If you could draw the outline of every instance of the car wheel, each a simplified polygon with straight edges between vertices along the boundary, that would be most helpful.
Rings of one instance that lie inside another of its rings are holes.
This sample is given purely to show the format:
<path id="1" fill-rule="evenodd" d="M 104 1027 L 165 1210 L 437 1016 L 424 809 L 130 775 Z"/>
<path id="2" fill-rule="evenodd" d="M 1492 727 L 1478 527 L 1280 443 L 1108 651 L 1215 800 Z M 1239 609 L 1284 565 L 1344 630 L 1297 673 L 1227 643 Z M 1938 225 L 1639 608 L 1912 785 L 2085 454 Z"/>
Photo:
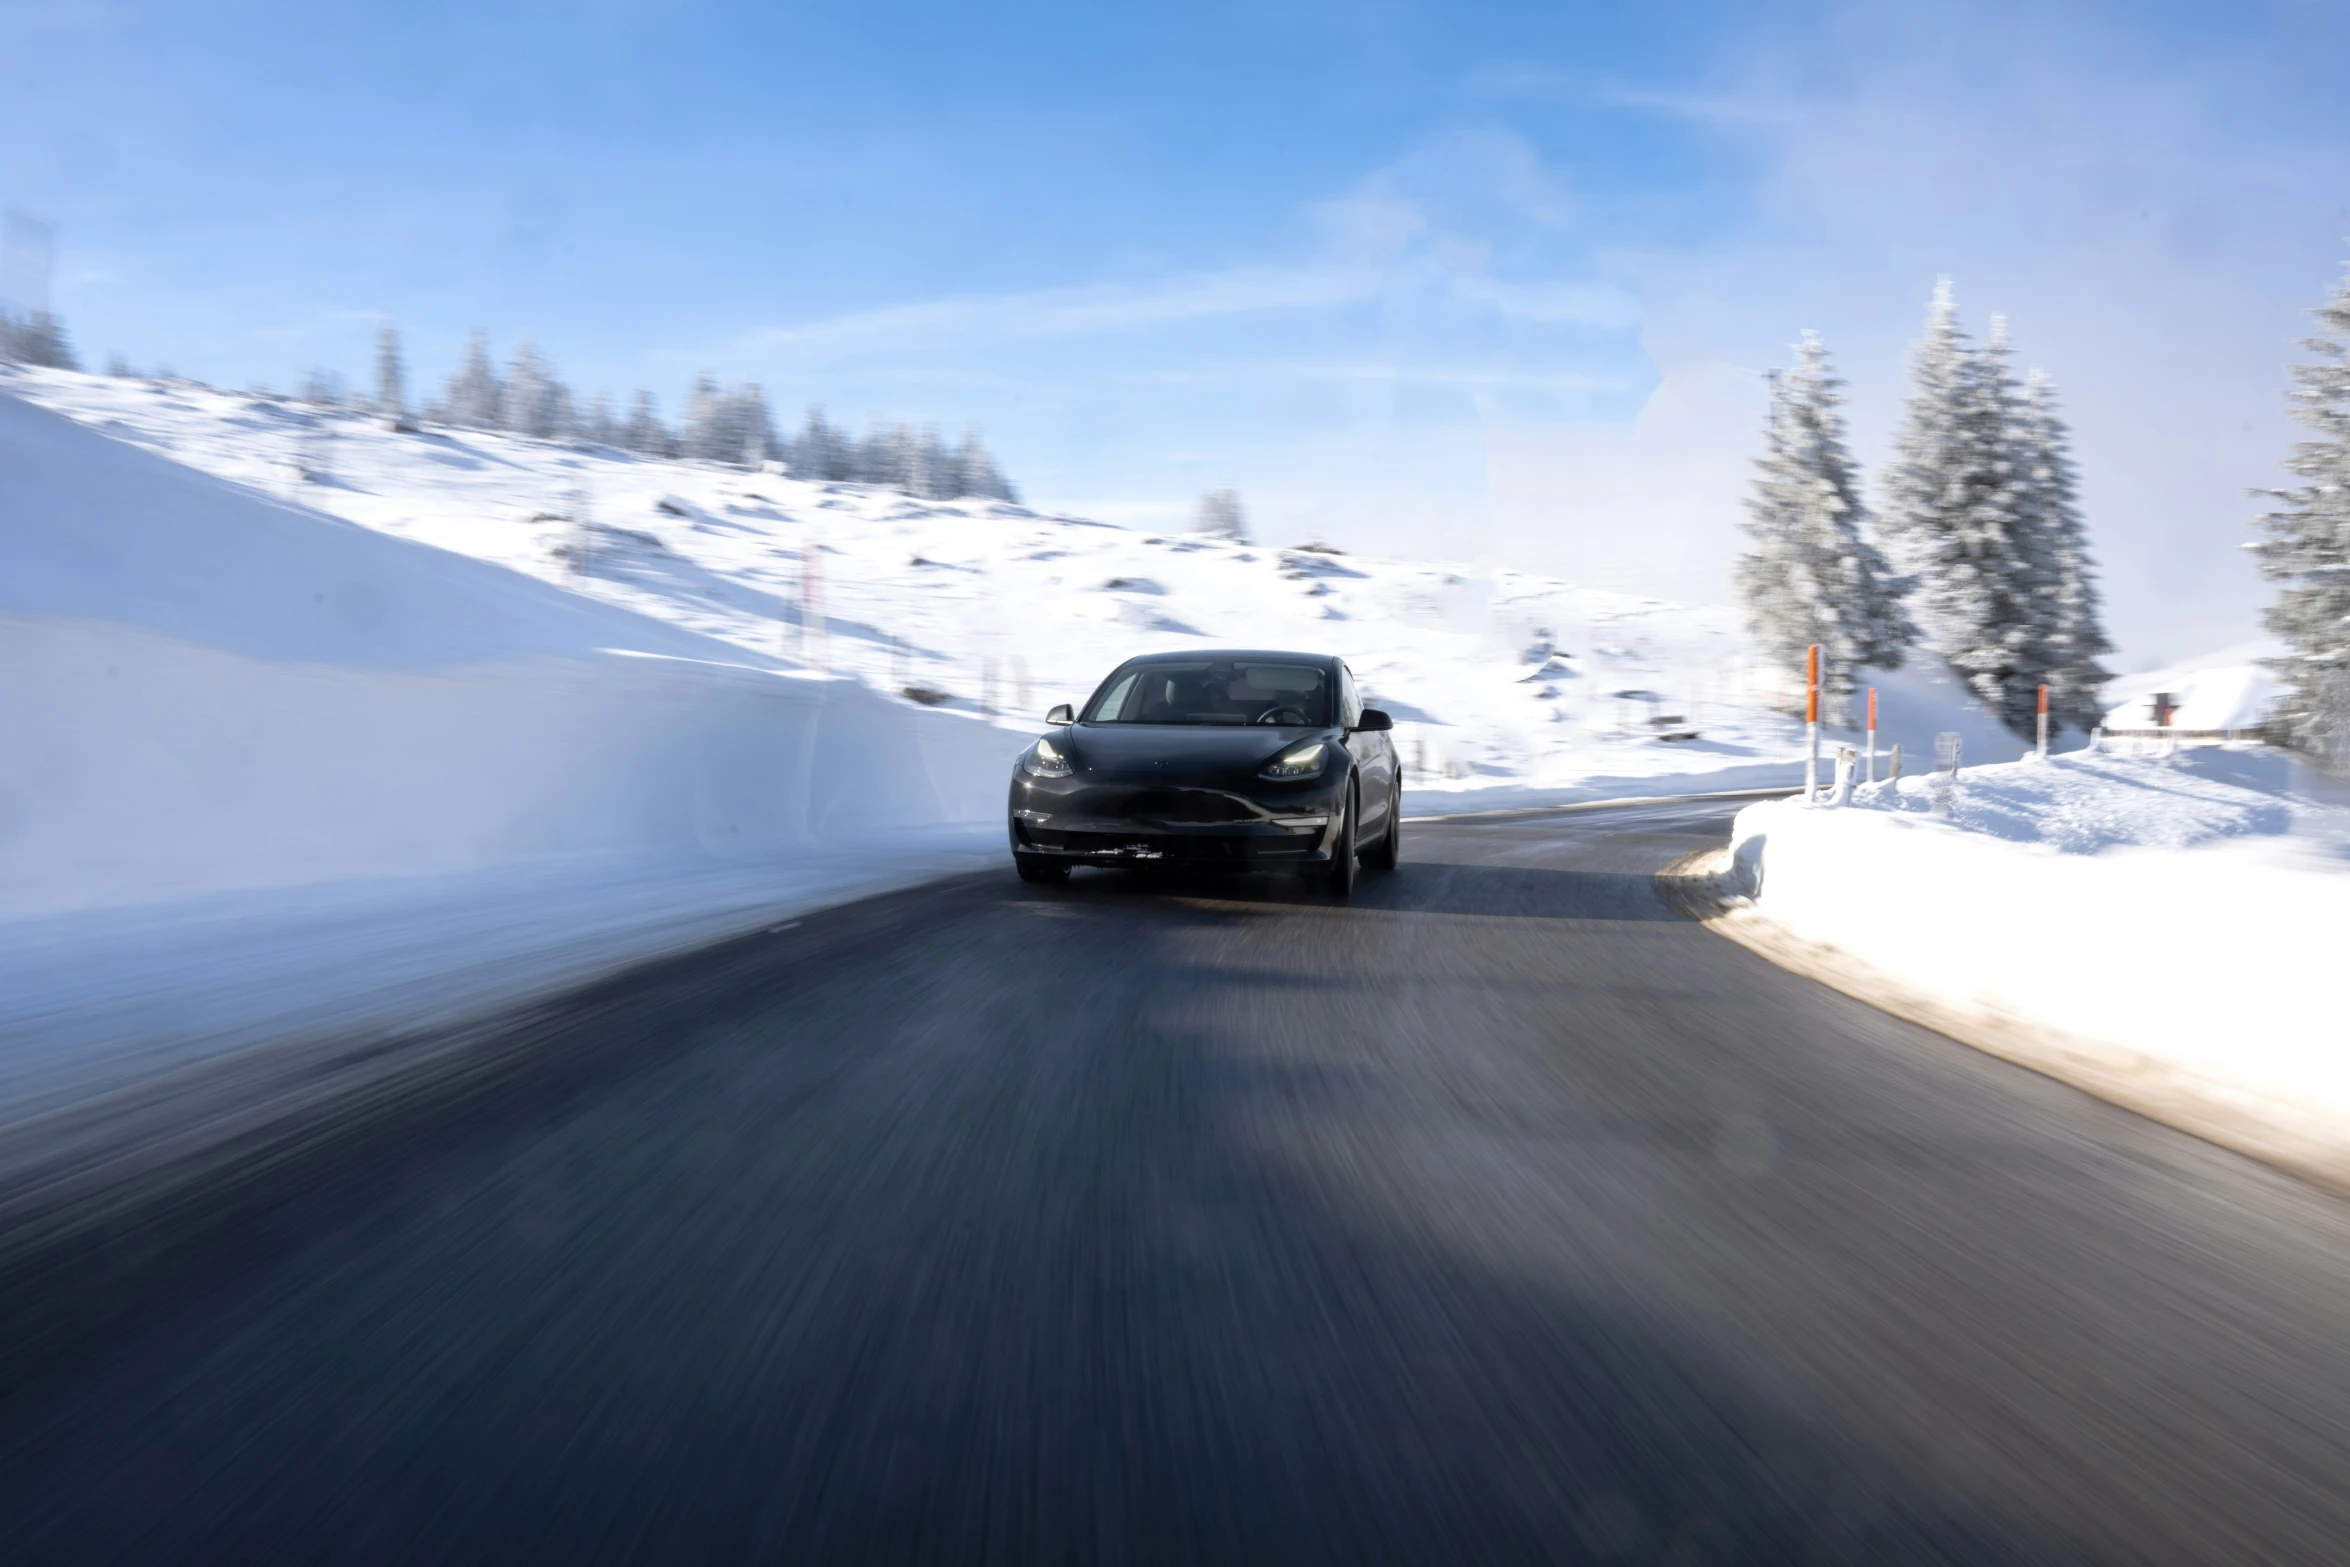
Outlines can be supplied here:
<path id="1" fill-rule="evenodd" d="M 1349 897 L 1354 889 L 1357 871 L 1356 826 L 1359 813 L 1354 790 L 1350 788 L 1339 829 L 1338 841 L 1333 845 L 1330 864 L 1325 873 L 1325 890 L 1340 898 Z"/>
<path id="2" fill-rule="evenodd" d="M 1384 829 L 1378 841 L 1362 852 L 1362 863 L 1372 869 L 1383 871 L 1395 869 L 1400 857 L 1400 784 L 1392 789 Z"/>
<path id="3" fill-rule="evenodd" d="M 1031 855 L 1016 854 L 1014 858 L 1018 875 L 1023 882 L 1035 884 L 1054 884 L 1067 882 L 1070 875 L 1070 866 Z"/>

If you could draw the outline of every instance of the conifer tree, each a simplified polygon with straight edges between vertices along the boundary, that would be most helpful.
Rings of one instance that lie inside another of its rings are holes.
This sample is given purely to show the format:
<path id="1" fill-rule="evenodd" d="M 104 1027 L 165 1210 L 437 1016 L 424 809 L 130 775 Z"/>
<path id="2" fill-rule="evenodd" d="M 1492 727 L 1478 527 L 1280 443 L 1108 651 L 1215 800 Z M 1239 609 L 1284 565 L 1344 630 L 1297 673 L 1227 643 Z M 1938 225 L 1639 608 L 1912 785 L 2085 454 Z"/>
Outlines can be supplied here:
<path id="1" fill-rule="evenodd" d="M 2317 438 L 2296 444 L 2285 466 L 2307 483 L 2299 488 L 2261 492 L 2280 504 L 2260 519 L 2266 537 L 2252 545 L 2262 574 L 2280 585 L 2264 620 L 2289 651 L 2273 664 L 2290 685 L 2280 718 L 2295 742 L 2336 763 L 2350 766 L 2350 271 L 2332 297 L 2315 312 L 2322 330 L 2302 343 L 2314 360 L 2293 367 L 2292 412 Z"/>
<path id="2" fill-rule="evenodd" d="M 33 366 L 79 371 L 80 365 L 61 321 L 48 310 L 36 310 L 23 317 L 16 317 L 0 310 L 0 360 L 10 360 Z"/>
<path id="3" fill-rule="evenodd" d="M 1991 340 L 1980 353 L 1971 348 L 1957 322 L 1950 286 L 1946 278 L 1937 285 L 1925 335 L 1912 356 L 1913 388 L 1888 485 L 1885 530 L 1896 564 L 1917 581 L 1912 606 L 1926 639 L 1961 680 L 2019 736 L 2033 733 L 2038 685 L 2049 659 L 2034 584 L 2037 544 L 2030 534 L 2014 436 L 2020 422 L 2020 392 L 2008 367 L 2004 324 L 1995 320 Z"/>
<path id="4" fill-rule="evenodd" d="M 615 417 L 610 399 L 606 394 L 598 393 L 593 400 L 588 414 L 579 427 L 579 433 L 583 439 L 594 444 L 610 447 L 621 447 L 624 439 L 622 427 Z"/>
<path id="5" fill-rule="evenodd" d="M 2087 731 L 2102 721 L 2101 688 L 2112 676 L 2098 661 L 2113 648 L 2101 624 L 2101 599 L 2076 497 L 2076 472 L 2070 453 L 2068 429 L 2057 412 L 2053 385 L 2037 368 L 2028 374 L 2017 408 L 2018 421 L 2012 437 L 2016 452 L 2024 536 L 2030 541 L 2041 678 L 2049 685 L 2052 721 Z"/>
<path id="6" fill-rule="evenodd" d="M 1238 542 L 1247 542 L 1249 536 L 1240 497 L 1234 489 L 1220 489 L 1203 494 L 1197 506 L 1192 531 Z"/>
<path id="7" fill-rule="evenodd" d="M 630 417 L 623 431 L 621 442 L 629 451 L 645 458 L 662 459 L 673 455 L 674 443 L 669 430 L 659 417 L 653 397 L 648 391 L 640 390 L 636 394 Z"/>
<path id="8" fill-rule="evenodd" d="M 390 322 L 379 325 L 375 361 L 375 410 L 388 428 L 397 431 L 409 429 L 406 408 L 405 365 L 396 329 Z"/>
<path id="9" fill-rule="evenodd" d="M 502 426 L 516 433 L 542 439 L 565 439 L 572 433 L 574 414 L 570 390 L 556 377 L 553 368 L 528 338 L 521 339 L 505 387 Z"/>
<path id="10" fill-rule="evenodd" d="M 976 430 L 968 430 L 949 460 L 951 470 L 953 495 L 997 499 L 1011 498 L 983 445 Z"/>
<path id="11" fill-rule="evenodd" d="M 690 393 L 681 442 L 683 456 L 688 459 L 710 461 L 725 460 L 720 392 L 712 378 L 705 374 L 698 377 Z"/>
<path id="12" fill-rule="evenodd" d="M 444 404 L 449 424 L 472 429 L 497 429 L 503 425 L 504 390 L 490 361 L 485 334 L 477 329 L 471 336 L 464 361 L 449 383 Z"/>
<path id="13" fill-rule="evenodd" d="M 1775 666 L 1790 673 L 1803 667 L 1808 645 L 1820 646 L 1822 687 L 1830 722 L 1848 722 L 1861 670 L 1898 668 L 1917 633 L 1902 608 L 1903 582 L 1867 535 L 1870 518 L 1861 500 L 1857 470 L 1845 442 L 1841 389 L 1817 333 L 1804 333 L 1792 371 L 1772 374 L 1764 445 L 1744 527 L 1754 546 L 1736 561 L 1734 576 L 1757 650 Z"/>
<path id="14" fill-rule="evenodd" d="M 840 430 L 828 423 L 820 407 L 810 406 L 800 435 L 790 446 L 785 459 L 795 476 L 819 482 L 843 482 L 851 479 L 855 471 L 852 443 Z"/>

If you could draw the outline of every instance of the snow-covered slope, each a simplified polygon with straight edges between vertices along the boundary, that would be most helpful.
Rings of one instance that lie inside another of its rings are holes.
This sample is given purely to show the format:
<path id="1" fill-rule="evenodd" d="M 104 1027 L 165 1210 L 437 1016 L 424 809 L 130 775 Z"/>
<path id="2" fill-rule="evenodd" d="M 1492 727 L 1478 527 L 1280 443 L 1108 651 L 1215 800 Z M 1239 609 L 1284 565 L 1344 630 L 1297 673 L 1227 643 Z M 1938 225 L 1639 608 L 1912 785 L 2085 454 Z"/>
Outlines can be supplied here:
<path id="1" fill-rule="evenodd" d="M 1047 705 L 1081 699 L 1113 664 L 1139 651 L 1215 644 L 1288 647 L 1341 652 L 1396 719 L 1415 790 L 1481 790 L 1480 805 L 1650 787 L 1729 787 L 1789 780 L 1801 728 L 1780 714 L 1789 672 L 1749 668 L 1732 612 L 1580 589 L 1552 579 L 1134 531 L 1001 503 L 920 501 L 889 491 L 469 432 L 394 433 L 362 417 L 183 384 L 23 370 L 4 384 L 80 423 L 198 470 L 396 539 L 431 545 L 531 576 L 570 600 L 613 606 L 728 649 L 725 658 L 759 666 L 813 662 L 889 693 L 914 688 L 942 704 L 1031 730 Z M 2015 746 L 1943 677 L 1907 671 L 1883 680 L 1886 736 L 1920 751 L 1939 730 L 1962 731 L 1971 757 L 1997 757 Z M 1694 742 L 1662 743 L 1648 720 L 1678 713 L 1701 732 Z M 186 581 L 204 570 L 200 552 L 158 567 Z M 800 605 L 811 585 L 822 615 L 803 628 Z M 405 601 L 392 570 L 373 602 Z"/>
<path id="2" fill-rule="evenodd" d="M 1004 779 L 1020 740 L 1000 728 L 803 672 L 691 627 L 486 562 L 349 523 L 115 442 L 22 401 L 0 402 L 0 848 L 0 1122 L 158 1069 L 291 1034 L 310 1039 L 442 1019 L 776 919 L 793 910 L 996 860 Z"/>
<path id="3" fill-rule="evenodd" d="M 1774 800 L 1739 813 L 1732 858 L 1751 905 L 1729 918 L 1755 917 L 1867 966 L 1869 999 L 1926 998 L 1935 1026 L 2050 1042 L 2018 1053 L 2035 1064 L 2232 1142 L 2350 1181 L 2350 1067 L 2334 969 L 2350 904 L 2350 813 L 2338 785 L 2280 753 L 2256 747 L 2205 747 L 2158 758 L 2089 753 L 1961 770 L 1939 815 L 1933 777 L 1857 789 L 1845 808 Z"/>
<path id="4" fill-rule="evenodd" d="M 2283 680 L 2260 662 L 2285 651 L 2273 638 L 2237 645 L 2159 669 L 2116 677 L 2104 691 L 2109 708 L 2104 725 L 2110 729 L 2144 729 L 2157 725 L 2152 703 L 2155 693 L 2168 693 L 2175 707 L 2170 726 L 2191 731 L 2255 729 L 2266 722 L 2286 689 Z"/>

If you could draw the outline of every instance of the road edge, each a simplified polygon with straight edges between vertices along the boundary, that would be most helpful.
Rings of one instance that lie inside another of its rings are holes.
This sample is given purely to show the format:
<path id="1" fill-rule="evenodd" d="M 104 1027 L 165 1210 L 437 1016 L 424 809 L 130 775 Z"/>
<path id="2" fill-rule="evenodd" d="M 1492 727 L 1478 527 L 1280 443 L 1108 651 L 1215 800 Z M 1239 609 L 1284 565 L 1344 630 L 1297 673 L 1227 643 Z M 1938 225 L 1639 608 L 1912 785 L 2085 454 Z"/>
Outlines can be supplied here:
<path id="1" fill-rule="evenodd" d="M 551 1071 L 593 1073 L 610 1065 L 609 1049 L 576 1046 L 582 1018 L 599 1017 L 635 987 L 720 966 L 787 929 L 824 943 L 853 940 L 904 900 L 936 896 L 943 885 L 983 882 L 995 872 L 962 870 L 797 911 L 680 948 L 649 951 L 553 992 L 507 1002 L 458 1021 L 408 1029 L 365 1029 L 281 1039 L 214 1057 L 16 1125 L 0 1143 L 0 1404 L 131 1309 L 140 1281 L 200 1262 L 208 1246 L 288 1203 L 311 1199 L 372 1158 L 390 1157 L 467 1109 Z"/>
<path id="2" fill-rule="evenodd" d="M 1800 934 L 1754 907 L 1726 847 L 1685 853 L 1654 874 L 1655 890 L 1665 905 L 1782 968 L 1972 1048 L 2057 1080 L 2152 1120 L 2275 1167 L 2338 1195 L 2350 1197 L 2350 1133 L 2290 1102 L 2246 1091 L 2126 1046 L 2065 1031 L 1997 1009 L 1957 1004 L 1919 989 L 1844 949 Z"/>

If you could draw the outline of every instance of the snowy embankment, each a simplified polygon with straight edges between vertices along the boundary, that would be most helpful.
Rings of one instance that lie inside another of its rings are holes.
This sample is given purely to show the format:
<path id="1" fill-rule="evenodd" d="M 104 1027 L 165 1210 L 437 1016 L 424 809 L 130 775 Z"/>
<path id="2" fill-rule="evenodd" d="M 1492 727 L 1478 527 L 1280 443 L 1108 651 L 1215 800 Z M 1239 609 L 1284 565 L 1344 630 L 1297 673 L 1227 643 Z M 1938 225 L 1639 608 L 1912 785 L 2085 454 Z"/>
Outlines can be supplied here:
<path id="1" fill-rule="evenodd" d="M 0 386 L 118 440 L 302 510 L 504 568 L 583 609 L 608 608 L 689 636 L 698 657 L 773 668 L 811 663 L 882 694 L 912 690 L 944 710 L 1031 727 L 1053 703 L 1081 700 L 1110 668 L 1136 653 L 1213 646 L 1273 646 L 1340 653 L 1395 720 L 1416 814 L 1795 783 L 1802 727 L 1785 716 L 1796 671 L 1754 667 L 1733 611 L 1593 590 L 1528 573 L 1144 532 L 988 500 L 926 501 L 887 490 L 465 430 L 390 431 L 360 415 L 174 382 L 0 370 Z M 1993 738 L 1979 710 L 1941 675 L 1908 671 L 1883 679 L 1886 738 L 1918 750 L 1944 729 L 1964 732 L 1972 755 Z M 1669 744 L 1651 720 L 1669 714 L 1698 738 Z"/>
<path id="2" fill-rule="evenodd" d="M 968 716 L 926 710 L 484 562 L 351 525 L 169 462 L 0 395 L 0 654 L 11 674 L 0 691 L 0 1063 L 0 1123 L 261 1040 L 432 1023 L 582 979 L 613 964 L 755 927 L 795 909 L 993 860 L 1002 780 L 1021 739 Z"/>
<path id="3" fill-rule="evenodd" d="M 1543 577 L 1144 533 L 992 501 L 923 501 L 885 490 L 470 431 L 393 431 L 361 415 L 187 384 L 0 367 L 0 725 L 0 1117 L 265 1037 L 412 1025 L 587 977 L 613 963 L 756 926 L 789 910 L 950 870 L 1001 864 L 1001 786 L 1038 716 L 1137 652 L 1223 645 L 1287 646 L 1343 653 L 1397 722 L 1413 815 L 1794 783 L 1800 726 L 1773 709 L 1791 672 L 1750 668 L 1731 612 L 1581 589 Z M 1978 755 L 1994 733 L 1945 678 L 1911 672 L 1884 680 L 1889 742 L 1958 729 Z"/>
<path id="4" fill-rule="evenodd" d="M 1722 917 L 1733 934 L 1794 937 L 1794 944 L 1754 943 L 1863 996 L 2169 1120 L 2340 1183 L 2350 1182 L 2350 1032 L 2341 1010 L 2342 933 L 2350 921 L 2350 817 L 2335 786 L 2265 749 L 2208 747 L 2166 757 L 2084 753 L 1960 770 L 1939 816 L 1933 776 L 1859 787 L 1846 807 L 1773 801 L 1742 810 L 1734 831 L 1728 889 L 1744 894 Z"/>

